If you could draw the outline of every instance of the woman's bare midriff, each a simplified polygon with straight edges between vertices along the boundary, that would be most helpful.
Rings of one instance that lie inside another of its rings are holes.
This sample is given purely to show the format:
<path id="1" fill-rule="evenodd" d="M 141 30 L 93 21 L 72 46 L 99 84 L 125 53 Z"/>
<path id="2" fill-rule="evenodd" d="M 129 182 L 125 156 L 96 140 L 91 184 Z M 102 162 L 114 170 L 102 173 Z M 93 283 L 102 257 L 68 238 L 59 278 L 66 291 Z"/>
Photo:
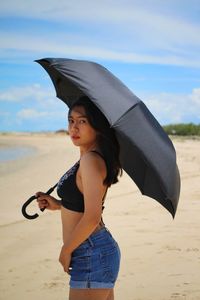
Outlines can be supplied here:
<path id="1" fill-rule="evenodd" d="M 62 227 L 63 239 L 63 243 L 67 242 L 70 237 L 71 233 L 75 227 L 79 222 L 83 215 L 83 213 L 72 211 L 67 209 L 62 206 L 61 207 L 61 213 Z M 94 232 L 101 228 L 102 226 L 103 225 L 99 225 L 95 228 Z"/>

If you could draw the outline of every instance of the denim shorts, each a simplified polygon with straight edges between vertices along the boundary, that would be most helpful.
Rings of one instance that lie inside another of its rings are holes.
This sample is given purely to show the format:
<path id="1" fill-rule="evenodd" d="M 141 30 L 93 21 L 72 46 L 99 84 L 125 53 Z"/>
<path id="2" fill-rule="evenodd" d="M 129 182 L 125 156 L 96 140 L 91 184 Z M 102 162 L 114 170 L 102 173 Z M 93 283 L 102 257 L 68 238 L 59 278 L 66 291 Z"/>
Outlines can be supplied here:
<path id="1" fill-rule="evenodd" d="M 71 267 L 70 274 L 70 287 L 77 289 L 108 289 L 113 288 L 118 275 L 120 263 L 120 251 L 117 242 L 113 238 L 110 232 L 104 227 L 98 231 L 94 233 L 85 241 L 77 248 L 73 251 L 70 266 Z"/>

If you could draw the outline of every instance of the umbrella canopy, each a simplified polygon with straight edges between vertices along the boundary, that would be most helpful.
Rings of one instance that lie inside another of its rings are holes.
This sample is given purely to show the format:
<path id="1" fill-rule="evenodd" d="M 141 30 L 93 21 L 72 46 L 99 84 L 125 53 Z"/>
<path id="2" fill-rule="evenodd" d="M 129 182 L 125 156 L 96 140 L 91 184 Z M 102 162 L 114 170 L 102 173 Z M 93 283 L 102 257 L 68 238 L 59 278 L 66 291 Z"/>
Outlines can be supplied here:
<path id="1" fill-rule="evenodd" d="M 69 107 L 82 96 L 88 96 L 106 117 L 110 124 L 115 130 L 118 141 L 120 145 L 120 160 L 123 168 L 133 180 L 143 194 L 156 200 L 166 208 L 174 217 L 176 212 L 180 190 L 180 178 L 178 168 L 176 162 L 176 153 L 171 141 L 160 125 L 142 101 L 127 88 L 123 83 L 104 67 L 96 63 L 87 61 L 57 58 L 47 58 L 36 60 L 47 72 L 51 78 L 56 90 L 57 96 Z"/>

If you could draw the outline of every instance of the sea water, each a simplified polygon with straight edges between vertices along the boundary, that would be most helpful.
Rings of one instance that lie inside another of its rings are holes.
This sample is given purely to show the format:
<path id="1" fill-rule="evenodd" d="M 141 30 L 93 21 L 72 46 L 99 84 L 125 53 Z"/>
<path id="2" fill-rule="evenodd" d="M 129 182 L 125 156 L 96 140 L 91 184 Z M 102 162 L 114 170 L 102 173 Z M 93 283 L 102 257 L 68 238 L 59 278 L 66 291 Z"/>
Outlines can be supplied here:
<path id="1" fill-rule="evenodd" d="M 33 154 L 35 151 L 35 149 L 31 147 L 21 146 L 15 146 L 11 147 L 6 147 L 0 148 L 0 163 L 6 162 L 22 158 L 26 157 Z"/>

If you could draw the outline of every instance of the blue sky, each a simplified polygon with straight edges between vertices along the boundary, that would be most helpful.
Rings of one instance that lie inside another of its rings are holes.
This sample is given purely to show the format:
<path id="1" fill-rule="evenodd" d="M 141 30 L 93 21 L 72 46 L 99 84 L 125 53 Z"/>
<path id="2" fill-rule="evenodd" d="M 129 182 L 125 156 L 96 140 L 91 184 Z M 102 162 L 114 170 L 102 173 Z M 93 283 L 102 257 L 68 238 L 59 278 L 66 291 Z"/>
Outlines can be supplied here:
<path id="1" fill-rule="evenodd" d="M 125 83 L 147 106 L 161 124 L 188 122 L 200 124 L 200 0 L 103 0 L 99 1 L 89 0 L 68 1 L 46 0 L 41 1 L 33 0 L 3 0 L 0 4 L 0 131 L 25 131 L 58 130 L 67 126 L 67 107 L 60 100 L 56 98 L 54 89 L 46 72 L 33 60 L 46 57 L 62 57 L 95 61 L 105 66 Z"/>

